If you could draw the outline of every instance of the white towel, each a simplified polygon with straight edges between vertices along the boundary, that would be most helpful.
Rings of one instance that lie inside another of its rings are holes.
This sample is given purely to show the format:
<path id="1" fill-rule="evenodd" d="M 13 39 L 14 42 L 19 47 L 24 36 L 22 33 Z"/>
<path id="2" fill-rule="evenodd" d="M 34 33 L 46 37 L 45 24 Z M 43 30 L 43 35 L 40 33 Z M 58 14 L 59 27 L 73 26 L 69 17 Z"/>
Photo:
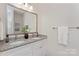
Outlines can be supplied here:
<path id="1" fill-rule="evenodd" d="M 68 43 L 68 27 L 66 26 L 59 26 L 58 29 L 58 43 L 66 46 Z"/>

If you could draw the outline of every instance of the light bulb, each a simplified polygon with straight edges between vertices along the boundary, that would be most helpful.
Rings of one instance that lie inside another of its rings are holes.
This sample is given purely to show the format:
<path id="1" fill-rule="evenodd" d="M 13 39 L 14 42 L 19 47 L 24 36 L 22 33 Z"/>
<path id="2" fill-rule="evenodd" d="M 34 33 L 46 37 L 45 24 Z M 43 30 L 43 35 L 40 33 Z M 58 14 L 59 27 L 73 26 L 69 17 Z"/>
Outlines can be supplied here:
<path id="1" fill-rule="evenodd" d="M 32 10 L 33 10 L 33 6 L 30 6 L 29 9 Z"/>
<path id="2" fill-rule="evenodd" d="M 25 3 L 25 7 L 28 7 L 28 3 Z"/>
<path id="3" fill-rule="evenodd" d="M 24 3 L 17 3 L 21 5 L 22 4 Z"/>

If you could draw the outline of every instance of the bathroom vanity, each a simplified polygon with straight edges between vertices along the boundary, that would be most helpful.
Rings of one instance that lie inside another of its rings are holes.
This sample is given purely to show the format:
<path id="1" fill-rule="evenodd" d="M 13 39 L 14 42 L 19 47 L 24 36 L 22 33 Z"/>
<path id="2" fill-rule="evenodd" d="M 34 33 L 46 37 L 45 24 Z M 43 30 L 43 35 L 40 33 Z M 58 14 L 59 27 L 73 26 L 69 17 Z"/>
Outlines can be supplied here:
<path id="1" fill-rule="evenodd" d="M 1 46 L 0 51 L 0 55 L 3 56 L 44 56 L 48 54 L 46 54 L 47 50 L 46 52 L 46 45 L 45 47 L 46 41 L 47 36 L 45 35 L 43 35 L 39 34 L 38 37 L 32 37 L 27 39 L 21 38 L 7 43 L 3 42 L 5 41 L 0 42 L 0 48 Z"/>

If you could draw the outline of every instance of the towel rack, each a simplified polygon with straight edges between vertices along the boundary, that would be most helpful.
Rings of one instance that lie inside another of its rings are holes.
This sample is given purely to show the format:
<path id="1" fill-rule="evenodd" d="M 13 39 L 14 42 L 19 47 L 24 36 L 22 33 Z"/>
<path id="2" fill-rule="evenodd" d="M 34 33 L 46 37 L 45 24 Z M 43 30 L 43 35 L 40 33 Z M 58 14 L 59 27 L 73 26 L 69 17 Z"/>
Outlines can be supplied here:
<path id="1" fill-rule="evenodd" d="M 67 27 L 70 29 L 79 29 L 79 27 Z M 52 29 L 58 29 L 58 27 L 54 27 L 56 26 L 52 27 Z"/>

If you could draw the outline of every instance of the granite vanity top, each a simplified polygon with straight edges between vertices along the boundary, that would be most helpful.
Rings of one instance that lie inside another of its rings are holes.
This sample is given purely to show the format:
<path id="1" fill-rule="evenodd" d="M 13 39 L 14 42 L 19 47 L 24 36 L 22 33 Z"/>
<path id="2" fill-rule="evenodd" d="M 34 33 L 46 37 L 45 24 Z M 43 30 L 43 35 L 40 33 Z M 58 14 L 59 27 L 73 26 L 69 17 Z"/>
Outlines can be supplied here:
<path id="1" fill-rule="evenodd" d="M 4 41 L 0 42 L 0 52 L 3 52 L 14 48 L 22 46 L 28 44 L 38 41 L 48 38 L 47 37 L 46 35 L 40 35 L 42 34 L 38 35 L 38 37 L 34 37 L 26 39 L 22 38 L 19 38 L 13 41 L 6 43 Z"/>

